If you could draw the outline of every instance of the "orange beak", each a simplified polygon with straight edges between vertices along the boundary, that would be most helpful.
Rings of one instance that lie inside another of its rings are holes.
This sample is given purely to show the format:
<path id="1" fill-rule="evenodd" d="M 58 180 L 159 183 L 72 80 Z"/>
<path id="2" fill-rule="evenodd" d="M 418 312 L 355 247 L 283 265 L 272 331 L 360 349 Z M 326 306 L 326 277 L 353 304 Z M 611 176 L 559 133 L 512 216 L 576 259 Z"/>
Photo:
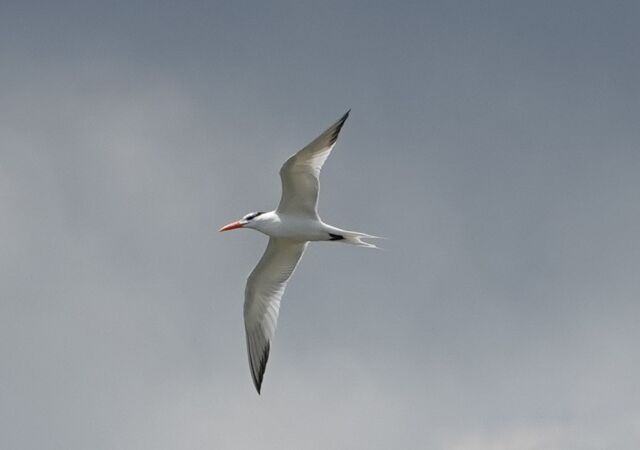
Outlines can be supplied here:
<path id="1" fill-rule="evenodd" d="M 218 230 L 220 232 L 227 231 L 243 227 L 243 225 L 240 221 L 236 221 L 234 222 L 233 222 L 224 226 Z"/>

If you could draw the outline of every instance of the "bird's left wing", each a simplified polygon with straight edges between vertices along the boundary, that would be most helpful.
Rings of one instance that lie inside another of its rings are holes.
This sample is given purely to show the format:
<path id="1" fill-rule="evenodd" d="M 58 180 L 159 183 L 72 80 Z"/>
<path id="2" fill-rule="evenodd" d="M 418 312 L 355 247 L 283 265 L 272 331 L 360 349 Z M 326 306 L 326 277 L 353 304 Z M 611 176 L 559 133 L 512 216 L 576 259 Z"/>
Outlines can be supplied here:
<path id="1" fill-rule="evenodd" d="M 309 144 L 288 159 L 281 168 L 280 173 L 282 184 L 282 197 L 276 212 L 294 215 L 303 215 L 317 218 L 317 202 L 319 191 L 319 175 L 323 165 L 336 143 L 339 134 L 351 111 L 347 111 L 343 116 Z"/>
<path id="2" fill-rule="evenodd" d="M 268 245 L 262 257 L 248 278 L 245 291 L 244 315 L 249 363 L 254 384 L 259 394 L 269 354 L 271 342 L 275 332 L 281 299 L 288 282 L 306 248 L 307 243 L 278 238 L 270 238 Z"/>

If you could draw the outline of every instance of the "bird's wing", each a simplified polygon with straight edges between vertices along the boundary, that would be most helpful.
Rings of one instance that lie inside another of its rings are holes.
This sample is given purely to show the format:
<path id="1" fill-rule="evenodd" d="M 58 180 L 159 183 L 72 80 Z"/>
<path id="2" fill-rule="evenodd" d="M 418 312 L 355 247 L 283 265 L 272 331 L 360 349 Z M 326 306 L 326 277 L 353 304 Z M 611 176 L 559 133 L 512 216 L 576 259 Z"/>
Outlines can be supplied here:
<path id="1" fill-rule="evenodd" d="M 281 168 L 280 173 L 282 184 L 282 197 L 276 212 L 281 213 L 317 217 L 317 203 L 319 191 L 319 178 L 320 170 L 335 144 L 341 129 L 349 115 L 349 110 L 340 119 L 309 144 L 288 159 Z"/>
<path id="2" fill-rule="evenodd" d="M 306 243 L 278 238 L 270 238 L 268 245 L 262 257 L 248 278 L 245 291 L 244 315 L 249 361 L 252 377 L 256 388 L 259 394 L 269 354 L 271 342 L 275 332 L 281 299 L 288 282 L 306 248 Z"/>

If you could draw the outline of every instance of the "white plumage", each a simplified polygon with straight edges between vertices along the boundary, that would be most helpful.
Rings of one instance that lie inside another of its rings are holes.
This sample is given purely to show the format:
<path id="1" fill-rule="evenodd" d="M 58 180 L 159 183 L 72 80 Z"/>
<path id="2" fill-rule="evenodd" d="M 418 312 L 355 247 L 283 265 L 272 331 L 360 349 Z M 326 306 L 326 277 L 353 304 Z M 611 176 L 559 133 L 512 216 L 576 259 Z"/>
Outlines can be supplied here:
<path id="1" fill-rule="evenodd" d="M 288 282 L 304 252 L 309 241 L 333 241 L 374 248 L 373 244 L 365 242 L 361 238 L 375 238 L 375 236 L 340 229 L 323 223 L 317 212 L 317 203 L 319 191 L 319 175 L 324 163 L 334 147 L 341 129 L 349 115 L 349 111 L 308 145 L 288 159 L 281 168 L 282 194 L 280 203 L 276 211 L 249 213 L 240 220 L 221 227 L 220 232 L 240 228 L 253 228 L 269 236 L 269 243 L 262 257 L 248 278 L 245 291 L 244 315 L 249 363 L 254 384 L 259 394 L 277 323 L 281 299 Z"/>

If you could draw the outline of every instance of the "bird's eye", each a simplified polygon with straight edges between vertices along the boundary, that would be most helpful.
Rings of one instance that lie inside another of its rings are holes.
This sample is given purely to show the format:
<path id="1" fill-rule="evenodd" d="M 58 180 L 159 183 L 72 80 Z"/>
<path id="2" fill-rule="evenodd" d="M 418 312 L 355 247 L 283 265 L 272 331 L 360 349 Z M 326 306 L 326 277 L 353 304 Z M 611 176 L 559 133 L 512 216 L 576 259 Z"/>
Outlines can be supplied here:
<path id="1" fill-rule="evenodd" d="M 243 217 L 243 219 L 248 221 L 253 219 L 258 216 L 265 213 L 261 212 L 252 212 L 254 213 L 250 213 Z"/>

